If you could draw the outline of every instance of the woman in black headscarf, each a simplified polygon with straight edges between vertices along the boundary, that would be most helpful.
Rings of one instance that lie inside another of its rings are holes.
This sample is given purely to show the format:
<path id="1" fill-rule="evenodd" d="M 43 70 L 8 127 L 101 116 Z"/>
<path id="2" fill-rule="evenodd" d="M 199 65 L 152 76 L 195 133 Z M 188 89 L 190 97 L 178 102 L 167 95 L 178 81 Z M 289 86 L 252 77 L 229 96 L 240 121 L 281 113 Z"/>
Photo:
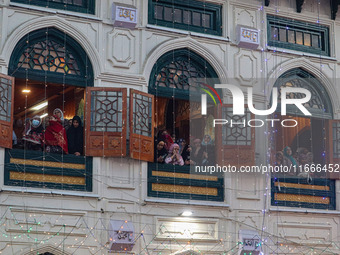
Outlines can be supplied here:
<path id="1" fill-rule="evenodd" d="M 72 120 L 72 126 L 67 130 L 68 148 L 68 153 L 71 154 L 78 156 L 83 154 L 83 129 L 80 117 L 78 116 L 74 116 Z"/>

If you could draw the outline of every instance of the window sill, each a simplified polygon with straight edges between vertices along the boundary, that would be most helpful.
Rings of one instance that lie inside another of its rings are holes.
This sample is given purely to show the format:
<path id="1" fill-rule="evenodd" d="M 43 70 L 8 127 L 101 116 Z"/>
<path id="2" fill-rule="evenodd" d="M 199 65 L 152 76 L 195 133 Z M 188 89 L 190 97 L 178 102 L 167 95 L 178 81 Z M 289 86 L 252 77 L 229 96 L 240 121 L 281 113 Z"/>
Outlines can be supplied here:
<path id="1" fill-rule="evenodd" d="M 200 33 L 188 31 L 181 30 L 179 29 L 163 27 L 164 26 L 151 25 L 149 24 L 145 27 L 147 28 L 160 30 L 170 32 L 179 33 L 179 34 L 195 36 L 204 38 L 213 39 L 226 42 L 230 42 L 230 40 L 224 37 Z"/>
<path id="2" fill-rule="evenodd" d="M 14 3 L 12 2 L 11 1 L 10 6 L 24 8 L 30 10 L 34 10 L 48 13 L 53 14 L 61 14 L 71 16 L 88 19 L 96 21 L 102 21 L 102 19 L 98 18 L 92 14 L 83 14 L 75 12 L 55 9 L 42 7 L 18 3 Z"/>
<path id="3" fill-rule="evenodd" d="M 187 205 L 200 206 L 219 207 L 229 208 L 231 206 L 222 202 L 218 202 L 200 201 L 189 200 L 171 199 L 156 199 L 148 198 L 144 200 L 147 203 L 154 203 L 173 204 L 178 204 Z"/>
<path id="4" fill-rule="evenodd" d="M 320 55 L 309 53 L 297 51 L 281 48 L 271 46 L 267 46 L 267 50 L 270 51 L 276 52 L 283 53 L 291 54 L 299 56 L 303 56 L 316 58 L 328 60 L 334 61 L 338 60 L 335 58 L 322 55 Z"/>
<path id="5" fill-rule="evenodd" d="M 269 211 L 274 212 L 284 212 L 301 213 L 310 214 L 308 213 L 315 214 L 321 214 L 338 215 L 338 216 L 340 215 L 340 211 L 334 210 L 335 211 L 327 210 L 309 209 L 289 209 L 283 208 L 271 207 L 270 206 Z"/>
<path id="6" fill-rule="evenodd" d="M 1 192 L 18 192 L 23 193 L 42 194 L 49 194 L 53 196 L 53 195 L 70 196 L 84 197 L 91 198 L 99 198 L 99 196 L 98 195 L 87 192 L 78 192 L 68 191 L 48 190 L 37 189 L 31 188 L 27 188 L 23 187 L 21 188 L 3 187 L 0 191 Z"/>

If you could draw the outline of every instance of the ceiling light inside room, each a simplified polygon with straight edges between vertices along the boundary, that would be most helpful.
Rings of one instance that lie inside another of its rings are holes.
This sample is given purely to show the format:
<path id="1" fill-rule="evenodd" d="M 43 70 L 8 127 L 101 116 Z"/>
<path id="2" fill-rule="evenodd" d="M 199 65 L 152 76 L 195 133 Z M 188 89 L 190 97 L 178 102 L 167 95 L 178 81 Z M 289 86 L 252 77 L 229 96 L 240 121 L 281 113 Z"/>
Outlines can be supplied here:
<path id="1" fill-rule="evenodd" d="M 23 93 L 27 94 L 31 92 L 31 90 L 29 89 L 23 89 L 22 92 Z"/>
<path id="2" fill-rule="evenodd" d="M 39 110 L 47 106 L 48 106 L 48 102 L 46 101 L 44 102 L 39 104 L 33 107 L 32 106 L 32 110 Z"/>

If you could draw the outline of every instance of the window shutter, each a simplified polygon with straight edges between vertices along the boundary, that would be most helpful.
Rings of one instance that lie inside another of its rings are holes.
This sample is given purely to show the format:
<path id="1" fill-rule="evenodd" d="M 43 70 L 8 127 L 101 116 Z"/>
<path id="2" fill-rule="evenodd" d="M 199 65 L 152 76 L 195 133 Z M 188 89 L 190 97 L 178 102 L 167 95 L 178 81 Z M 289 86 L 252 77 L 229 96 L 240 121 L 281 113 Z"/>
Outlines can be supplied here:
<path id="1" fill-rule="evenodd" d="M 86 89 L 86 135 L 86 156 L 111 157 L 119 157 L 126 156 L 126 129 L 127 107 L 127 89 L 123 88 L 106 88 L 92 87 Z"/>
<path id="2" fill-rule="evenodd" d="M 328 123 L 326 130 L 327 130 L 327 144 L 328 152 L 325 153 L 327 154 L 328 153 L 328 164 L 333 164 L 333 168 L 333 172 L 331 172 L 329 168 L 328 171 L 328 177 L 331 179 L 340 179 L 340 169 L 335 166 L 334 165 L 339 164 L 340 164 L 340 120 L 329 120 Z"/>
<path id="3" fill-rule="evenodd" d="M 131 89 L 130 92 L 130 157 L 136 159 L 146 161 L 153 162 L 154 158 L 154 131 L 152 123 L 154 122 L 154 96 L 150 94 L 145 93 Z"/>
<path id="4" fill-rule="evenodd" d="M 245 115 L 233 115 L 232 105 L 224 105 L 219 107 L 218 112 L 218 118 L 229 121 L 227 124 L 220 125 L 216 125 L 216 132 L 215 136 L 216 146 L 217 163 L 221 166 L 234 166 L 238 167 L 243 166 L 250 166 L 255 164 L 255 127 L 249 127 L 247 123 L 254 116 L 250 112 L 248 108 L 245 108 Z M 233 127 L 231 127 L 231 119 L 233 123 Z"/>
<path id="5" fill-rule="evenodd" d="M 6 75 L 0 74 L 0 85 L 1 89 L 0 92 L 0 146 L 6 148 L 12 148 L 13 125 L 13 118 L 14 102 L 13 104 L 14 96 L 14 78 Z"/>

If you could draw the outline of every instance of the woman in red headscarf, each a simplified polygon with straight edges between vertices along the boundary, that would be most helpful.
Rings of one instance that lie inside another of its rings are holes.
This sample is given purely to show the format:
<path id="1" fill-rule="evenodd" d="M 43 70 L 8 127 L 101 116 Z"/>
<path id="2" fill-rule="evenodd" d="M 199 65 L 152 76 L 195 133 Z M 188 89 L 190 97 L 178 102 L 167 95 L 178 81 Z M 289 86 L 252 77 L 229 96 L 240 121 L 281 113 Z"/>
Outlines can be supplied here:
<path id="1" fill-rule="evenodd" d="M 63 153 L 68 154 L 68 147 L 66 131 L 64 127 L 62 125 L 60 120 L 57 116 L 53 115 L 55 116 L 51 116 L 49 122 L 49 126 L 46 128 L 45 135 L 46 152 L 59 153 Z"/>

